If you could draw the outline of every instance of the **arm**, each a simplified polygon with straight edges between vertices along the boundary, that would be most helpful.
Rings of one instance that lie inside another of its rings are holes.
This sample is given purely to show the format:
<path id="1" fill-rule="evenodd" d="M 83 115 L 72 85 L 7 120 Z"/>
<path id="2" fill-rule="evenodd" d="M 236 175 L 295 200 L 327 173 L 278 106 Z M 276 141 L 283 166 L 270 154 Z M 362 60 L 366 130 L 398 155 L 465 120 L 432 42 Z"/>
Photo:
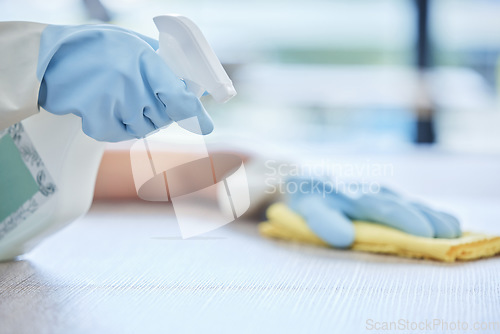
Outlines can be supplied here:
<path id="1" fill-rule="evenodd" d="M 139 200 L 134 183 L 130 159 L 130 154 L 128 150 L 108 150 L 104 153 L 99 170 L 95 187 L 94 200 Z M 182 161 L 197 160 L 197 155 L 188 151 L 181 152 L 170 152 L 164 151 L 165 158 Z M 245 163 L 250 158 L 247 154 L 240 152 L 224 151 L 210 152 L 211 157 L 219 155 L 232 154 L 239 156 Z M 229 162 L 221 166 L 227 173 L 236 167 Z M 198 175 L 192 175 L 189 179 L 194 183 L 202 183 L 202 181 L 197 179 Z M 209 198 L 216 199 L 215 192 L 208 195 Z M 223 161 L 223 159 L 218 159 L 218 161 Z"/>
<path id="2" fill-rule="evenodd" d="M 213 126 L 212 121 L 195 95 L 188 91 L 184 83 L 177 78 L 156 52 L 158 41 L 132 31 L 112 25 L 90 25 L 62 26 L 23 22 L 2 22 L 0 26 L 0 130 L 10 126 L 36 113 L 40 107 L 53 114 L 60 115 L 73 114 L 81 118 L 83 131 L 89 136 L 100 141 L 115 142 L 143 137 L 149 133 L 168 124 L 197 116 L 203 134 L 211 133 Z"/>
<path id="3" fill-rule="evenodd" d="M 38 94 L 40 86 L 40 80 L 37 76 L 37 72 L 38 58 L 41 34 L 47 25 L 38 23 L 18 22 L 0 22 L 0 130 L 8 127 L 38 112 Z"/>

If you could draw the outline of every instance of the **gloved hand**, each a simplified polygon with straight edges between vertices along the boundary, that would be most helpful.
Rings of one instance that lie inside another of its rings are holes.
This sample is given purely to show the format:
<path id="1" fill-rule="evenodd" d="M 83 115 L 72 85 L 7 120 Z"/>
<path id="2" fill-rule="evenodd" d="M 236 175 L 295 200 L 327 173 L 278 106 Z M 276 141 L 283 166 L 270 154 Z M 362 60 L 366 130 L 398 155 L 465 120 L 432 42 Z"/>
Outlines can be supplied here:
<path id="1" fill-rule="evenodd" d="M 157 41 L 129 30 L 110 25 L 56 26 L 51 25 L 44 30 L 41 37 L 37 75 L 41 83 L 39 94 L 39 105 L 49 112 L 59 115 L 72 113 L 82 118 L 82 130 L 89 136 L 101 141 L 113 142 L 143 137 L 149 133 L 173 122 L 197 116 L 202 134 L 209 134 L 213 129 L 213 123 L 200 102 L 173 73 L 155 52 L 158 47 Z"/>
<path id="2" fill-rule="evenodd" d="M 422 204 L 412 202 L 386 188 L 382 188 L 376 193 L 363 192 L 361 187 L 354 187 L 355 193 L 339 192 L 332 183 L 310 178 L 290 178 L 287 183 L 296 183 L 294 187 L 287 188 L 299 190 L 288 195 L 288 206 L 303 217 L 313 232 L 330 245 L 340 248 L 350 247 L 354 240 L 354 228 L 350 220 L 360 220 L 369 221 L 385 225 L 417 236 L 443 238 L 455 238 L 461 235 L 460 225 L 457 219 L 447 213 L 436 211 Z"/>

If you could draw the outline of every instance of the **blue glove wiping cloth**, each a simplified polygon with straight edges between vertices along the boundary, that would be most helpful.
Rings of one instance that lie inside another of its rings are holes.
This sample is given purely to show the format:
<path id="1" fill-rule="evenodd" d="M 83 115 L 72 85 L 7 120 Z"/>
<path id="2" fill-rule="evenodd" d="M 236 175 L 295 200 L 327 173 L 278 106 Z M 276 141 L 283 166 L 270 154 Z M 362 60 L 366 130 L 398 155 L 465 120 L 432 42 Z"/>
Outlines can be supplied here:
<path id="1" fill-rule="evenodd" d="M 110 25 L 61 26 L 50 25 L 42 32 L 37 71 L 37 76 L 41 83 L 39 95 L 39 105 L 49 112 L 60 115 L 72 113 L 82 118 L 82 130 L 89 136 L 101 141 L 115 142 L 142 137 L 175 121 L 179 121 L 193 117 L 197 117 L 202 135 L 213 131 L 213 123 L 198 98 L 188 91 L 184 83 L 177 78 L 155 51 L 158 47 L 157 41 L 129 30 Z"/>
<path id="2" fill-rule="evenodd" d="M 461 236 L 461 230 L 458 220 L 447 213 L 436 211 L 422 204 L 410 201 L 384 187 L 375 193 L 363 192 L 361 187 L 354 187 L 355 192 L 342 192 L 330 182 L 311 178 L 292 178 L 287 181 L 296 183 L 296 192 L 289 194 L 289 207 L 303 217 L 313 232 L 326 242 L 335 247 L 343 248 L 348 247 L 353 243 L 355 235 L 351 220 L 369 221 L 389 226 L 413 235 L 432 238 L 455 238 Z"/>

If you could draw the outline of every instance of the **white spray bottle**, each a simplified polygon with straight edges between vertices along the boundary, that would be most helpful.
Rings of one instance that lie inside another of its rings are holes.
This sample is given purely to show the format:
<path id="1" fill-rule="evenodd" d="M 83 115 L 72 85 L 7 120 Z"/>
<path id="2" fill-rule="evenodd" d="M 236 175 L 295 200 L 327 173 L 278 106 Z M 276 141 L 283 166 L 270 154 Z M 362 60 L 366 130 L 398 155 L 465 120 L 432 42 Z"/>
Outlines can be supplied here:
<path id="1" fill-rule="evenodd" d="M 23 188 L 16 197 L 18 201 L 9 207 L 5 206 L 0 211 L 0 261 L 10 260 L 27 253 L 44 239 L 85 214 L 91 205 L 97 173 L 104 149 L 104 143 L 96 141 L 84 134 L 81 128 L 81 119 L 73 115 L 58 116 L 41 109 L 39 113 L 7 129 L 0 132 L 0 140 L 13 157 L 10 161 L 15 161 L 20 172 L 15 175 L 22 178 Z M 225 102 L 236 94 L 233 85 L 213 51 L 199 29 L 191 20 L 179 15 L 155 16 L 154 21 L 160 33 L 158 53 L 177 76 L 185 81 L 188 89 L 199 97 L 206 91 L 218 102 Z M 0 189 L 8 196 L 12 189 Z"/>

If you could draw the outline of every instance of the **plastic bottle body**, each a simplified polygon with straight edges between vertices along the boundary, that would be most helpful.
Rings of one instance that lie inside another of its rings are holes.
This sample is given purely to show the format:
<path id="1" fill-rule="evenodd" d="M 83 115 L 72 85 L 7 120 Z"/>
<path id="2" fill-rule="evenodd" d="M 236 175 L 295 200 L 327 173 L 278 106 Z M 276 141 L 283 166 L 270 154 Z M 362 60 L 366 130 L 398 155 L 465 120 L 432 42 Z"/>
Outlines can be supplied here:
<path id="1" fill-rule="evenodd" d="M 29 154 L 38 159 L 38 168 L 42 165 L 42 175 L 33 175 L 41 191 L 50 192 L 49 196 L 31 211 L 25 212 L 22 218 L 11 219 L 9 229 L 4 229 L 4 233 L 0 237 L 0 261 L 11 260 L 28 252 L 44 239 L 72 222 L 87 212 L 92 202 L 96 176 L 104 148 L 104 143 L 95 140 L 85 135 L 81 129 L 81 119 L 73 115 L 58 116 L 43 111 L 21 122 L 22 135 L 32 144 L 34 151 Z M 50 189 L 42 191 L 43 183 L 47 183 L 50 178 Z M 1 192 L 14 191 L 11 189 L 0 189 Z M 1 224 L 7 224 L 5 219 Z M 28 160 L 27 164 L 34 161 Z"/>

